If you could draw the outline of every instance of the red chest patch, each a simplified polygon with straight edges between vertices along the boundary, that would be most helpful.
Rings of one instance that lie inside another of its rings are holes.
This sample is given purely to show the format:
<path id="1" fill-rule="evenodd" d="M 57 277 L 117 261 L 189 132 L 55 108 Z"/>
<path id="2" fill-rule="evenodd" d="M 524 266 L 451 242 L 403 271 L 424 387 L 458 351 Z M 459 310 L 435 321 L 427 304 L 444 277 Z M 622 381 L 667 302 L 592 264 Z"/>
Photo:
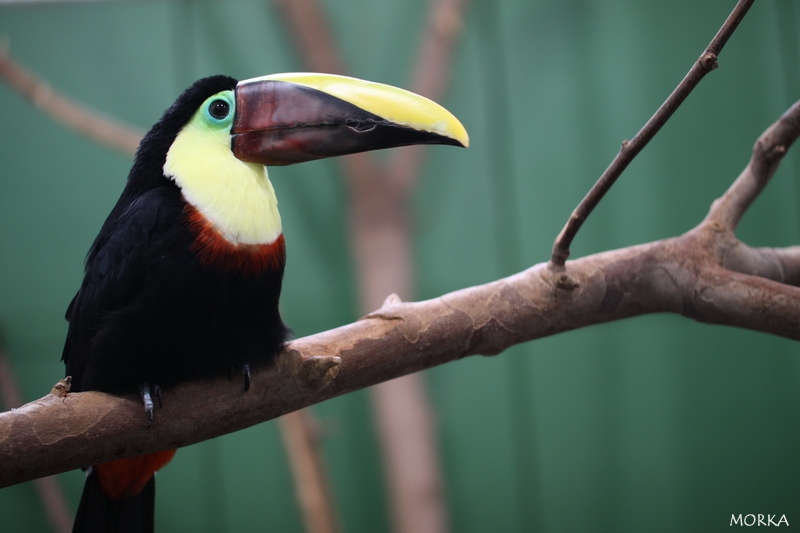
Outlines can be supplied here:
<path id="1" fill-rule="evenodd" d="M 192 246 L 192 250 L 204 266 L 222 269 L 231 272 L 237 272 L 248 275 L 254 275 L 269 271 L 277 271 L 282 270 L 285 264 L 285 244 L 283 234 L 279 235 L 272 243 L 264 244 L 235 244 L 225 239 L 194 207 L 187 205 L 185 212 L 190 228 L 196 236 Z"/>

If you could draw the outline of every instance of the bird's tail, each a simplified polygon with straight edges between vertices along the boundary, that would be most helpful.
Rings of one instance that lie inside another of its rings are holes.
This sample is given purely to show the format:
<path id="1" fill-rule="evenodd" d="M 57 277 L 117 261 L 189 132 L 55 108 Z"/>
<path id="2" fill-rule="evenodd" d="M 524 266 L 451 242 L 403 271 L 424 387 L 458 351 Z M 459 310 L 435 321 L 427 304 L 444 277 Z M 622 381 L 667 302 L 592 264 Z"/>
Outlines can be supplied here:
<path id="1" fill-rule="evenodd" d="M 87 476 L 73 528 L 73 533 L 154 533 L 155 477 L 151 477 L 139 493 L 125 498 L 117 499 L 112 499 L 103 492 L 97 472 L 91 472 Z"/>
<path id="2" fill-rule="evenodd" d="M 168 462 L 174 454 L 174 449 L 165 452 L 135 457 L 98 465 L 89 469 L 73 527 L 73 533 L 154 533 L 155 484 L 155 471 Z"/>

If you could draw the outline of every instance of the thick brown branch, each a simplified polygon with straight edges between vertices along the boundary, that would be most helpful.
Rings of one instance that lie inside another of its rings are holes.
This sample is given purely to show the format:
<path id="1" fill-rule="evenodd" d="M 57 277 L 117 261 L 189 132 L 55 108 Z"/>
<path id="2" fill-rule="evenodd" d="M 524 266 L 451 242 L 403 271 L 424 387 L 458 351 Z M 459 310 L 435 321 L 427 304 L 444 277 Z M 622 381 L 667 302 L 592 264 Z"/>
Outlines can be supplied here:
<path id="1" fill-rule="evenodd" d="M 64 494 L 55 477 L 49 476 L 34 480 L 35 487 L 53 530 L 58 533 L 69 533 L 72 529 L 72 517 L 67 505 Z M 5 408 L 15 408 L 23 404 L 22 397 L 17 380 L 6 356 L 5 350 L 0 339 L 0 397 Z"/>
<path id="2" fill-rule="evenodd" d="M 275 367 L 254 373 L 251 392 L 243 392 L 240 385 L 223 378 L 209 382 L 185 383 L 165 393 L 164 408 L 158 411 L 154 426 L 147 431 L 138 397 L 117 397 L 101 393 L 53 394 L 0 416 L 0 486 L 131 455 L 184 446 L 244 428 L 320 401 L 473 354 L 495 354 L 514 344 L 589 325 L 654 312 L 676 312 L 707 323 L 728 324 L 800 340 L 800 289 L 758 277 L 731 272 L 716 265 L 712 254 L 697 249 L 706 239 L 699 228 L 681 237 L 589 256 L 569 263 L 568 274 L 555 272 L 543 263 L 508 278 L 413 304 L 391 300 L 380 310 L 351 325 L 293 341 L 281 355 Z"/>
<path id="3" fill-rule="evenodd" d="M 694 307 L 685 315 L 703 322 L 726 325 L 765 332 L 800 340 L 800 288 L 786 285 L 763 277 L 746 275 L 719 268 L 703 271 L 698 282 L 698 289 L 693 301 Z"/>
<path id="4" fill-rule="evenodd" d="M 800 286 L 800 246 L 785 248 L 753 248 L 736 240 L 724 255 L 722 266 L 733 271 L 766 278 L 790 285 Z"/>
<path id="5" fill-rule="evenodd" d="M 551 257 L 551 268 L 562 270 L 569 255 L 571 243 L 584 222 L 629 164 L 657 133 L 709 71 L 717 68 L 717 59 L 722 49 L 755 0 L 740 0 L 737 4 L 707 48 L 673 92 L 632 140 L 623 142 L 621 150 L 585 197 L 581 201 L 554 242 Z"/>
<path id="6" fill-rule="evenodd" d="M 143 133 L 121 123 L 112 118 L 87 108 L 58 92 L 14 60 L 6 50 L 0 48 L 0 76 L 12 87 L 46 114 L 69 129 L 87 137 L 101 145 L 106 146 L 130 156 L 135 153 Z"/>
<path id="7" fill-rule="evenodd" d="M 755 251 L 769 257 L 770 256 L 774 257 L 779 265 L 782 274 L 782 278 L 773 278 L 770 276 L 763 276 L 771 279 L 775 279 L 789 285 L 800 286 L 800 246 L 793 246 L 785 248 L 760 248 Z"/>

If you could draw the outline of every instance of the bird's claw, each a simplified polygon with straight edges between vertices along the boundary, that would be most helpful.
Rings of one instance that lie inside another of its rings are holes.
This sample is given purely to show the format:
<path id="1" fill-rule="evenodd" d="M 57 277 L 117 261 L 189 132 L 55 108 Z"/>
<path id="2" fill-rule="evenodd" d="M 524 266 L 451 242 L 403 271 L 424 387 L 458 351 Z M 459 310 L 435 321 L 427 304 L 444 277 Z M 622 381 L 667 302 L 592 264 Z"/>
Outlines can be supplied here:
<path id="1" fill-rule="evenodd" d="M 249 364 L 243 364 L 241 367 L 241 372 L 244 377 L 244 390 L 246 393 L 249 389 L 251 384 L 251 372 Z M 229 371 L 229 380 L 233 380 L 234 370 L 236 365 L 231 364 Z"/>
<path id="2" fill-rule="evenodd" d="M 158 399 L 159 408 L 163 408 L 162 388 L 158 385 L 154 383 L 153 391 Z"/>
<path id="3" fill-rule="evenodd" d="M 139 391 L 143 404 L 147 419 L 146 429 L 150 429 L 154 420 L 154 404 L 151 392 L 151 386 L 147 383 L 139 385 Z M 155 383 L 152 388 L 152 392 L 156 395 L 159 404 L 159 408 L 163 407 L 162 396 L 162 388 Z"/>

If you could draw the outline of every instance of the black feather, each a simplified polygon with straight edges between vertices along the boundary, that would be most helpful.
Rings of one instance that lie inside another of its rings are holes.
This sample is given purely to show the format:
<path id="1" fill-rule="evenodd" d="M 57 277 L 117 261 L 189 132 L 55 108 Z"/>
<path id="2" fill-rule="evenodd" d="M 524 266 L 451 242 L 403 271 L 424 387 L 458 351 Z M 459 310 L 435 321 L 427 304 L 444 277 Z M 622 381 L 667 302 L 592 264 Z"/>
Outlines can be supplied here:
<path id="1" fill-rule="evenodd" d="M 156 383 L 166 388 L 182 381 L 225 374 L 232 366 L 257 365 L 270 361 L 282 346 L 288 333 L 278 311 L 283 269 L 252 276 L 203 266 L 191 250 L 194 235 L 184 215 L 186 204 L 177 185 L 162 174 L 169 146 L 205 99 L 221 91 L 233 89 L 237 81 L 224 75 L 201 79 L 183 93 L 142 140 L 124 190 L 87 255 L 83 284 L 67 310 L 69 328 L 63 354 L 67 375 L 73 376 L 72 391 L 99 390 L 118 393 L 135 392 L 141 383 Z"/>
<path id="2" fill-rule="evenodd" d="M 79 506 L 73 526 L 73 533 L 154 533 L 155 479 L 151 478 L 140 493 L 130 497 L 118 500 L 112 500 L 103 493 L 98 477 L 95 473 L 90 473 L 85 482 Z"/>
<path id="3" fill-rule="evenodd" d="M 231 369 L 269 363 L 280 350 L 288 334 L 278 309 L 284 265 L 254 274 L 201 263 L 192 248 L 196 235 L 187 218 L 187 205 L 178 186 L 162 174 L 167 152 L 179 133 L 209 96 L 236 87 L 236 80 L 222 75 L 200 80 L 182 94 L 143 138 L 123 191 L 87 254 L 83 283 L 67 309 L 68 333 L 62 357 L 72 378 L 72 391 L 98 390 L 116 393 L 135 393 L 141 383 L 156 384 L 166 388 L 183 381 L 225 374 Z M 153 477 L 139 494 L 112 502 L 103 492 L 96 474 L 88 475 L 73 531 L 138 533 L 152 532 L 155 486 Z"/>

